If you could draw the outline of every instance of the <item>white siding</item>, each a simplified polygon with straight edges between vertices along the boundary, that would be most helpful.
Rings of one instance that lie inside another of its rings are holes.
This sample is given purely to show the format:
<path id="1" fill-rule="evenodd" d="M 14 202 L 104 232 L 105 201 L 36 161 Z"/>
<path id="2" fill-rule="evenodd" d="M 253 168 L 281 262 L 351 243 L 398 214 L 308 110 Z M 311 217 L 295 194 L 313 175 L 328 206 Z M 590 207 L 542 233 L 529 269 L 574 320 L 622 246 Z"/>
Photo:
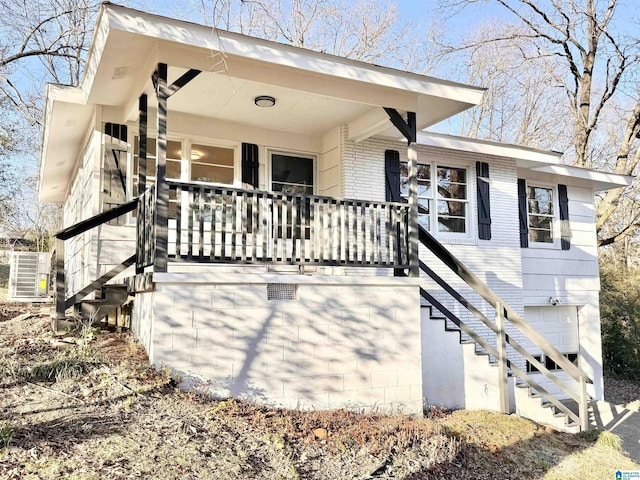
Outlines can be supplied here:
<path id="1" fill-rule="evenodd" d="M 590 393 L 601 400 L 603 394 L 602 373 L 602 360 L 599 305 L 599 276 L 597 242 L 595 227 L 594 200 L 594 193 L 590 187 L 583 182 L 570 178 L 521 172 L 521 177 L 534 182 L 538 181 L 553 184 L 566 184 L 569 203 L 568 207 L 571 235 L 571 246 L 569 250 L 561 250 L 559 246 L 546 248 L 535 247 L 522 249 L 524 300 L 526 306 L 548 306 L 550 297 L 559 299 L 562 305 L 579 307 L 579 324 L 582 366 L 594 381 L 594 386 L 590 388 Z"/>

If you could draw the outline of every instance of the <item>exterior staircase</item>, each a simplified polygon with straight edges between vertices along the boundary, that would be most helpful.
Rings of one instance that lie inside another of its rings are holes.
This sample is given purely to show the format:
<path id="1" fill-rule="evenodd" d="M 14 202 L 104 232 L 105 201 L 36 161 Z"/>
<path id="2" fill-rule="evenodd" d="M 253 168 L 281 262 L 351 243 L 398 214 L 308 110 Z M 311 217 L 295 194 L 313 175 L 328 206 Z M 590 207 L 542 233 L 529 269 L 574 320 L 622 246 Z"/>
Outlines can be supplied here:
<path id="1" fill-rule="evenodd" d="M 570 361 L 479 279 L 421 226 L 419 232 L 420 241 L 447 267 L 461 279 L 495 311 L 495 319 L 491 319 L 421 260 L 420 267 L 422 272 L 437 288 L 421 288 L 422 306 L 423 348 L 425 362 L 434 357 L 429 349 L 439 349 L 436 355 L 456 368 L 429 372 L 430 365 L 423 363 L 426 396 L 429 403 L 452 408 L 486 408 L 509 413 L 514 412 L 529 419 L 550 425 L 559 430 L 574 432 L 589 429 L 589 399 L 585 385 L 592 382 L 580 367 Z M 507 323 L 518 329 L 524 338 L 556 363 L 566 375 L 548 369 L 521 344 L 506 332 Z M 482 330 L 480 334 L 440 301 L 445 293 L 449 298 L 446 305 L 455 304 L 462 307 L 474 317 L 474 323 L 481 322 Z M 562 393 L 552 393 L 540 384 L 540 378 L 550 382 Z M 525 371 L 526 361 L 540 373 L 533 375 Z M 456 338 L 457 347 L 451 346 L 451 337 Z M 438 397 L 440 391 L 446 392 L 442 402 Z M 486 362 L 479 362 L 478 357 L 487 358 Z M 438 290 L 438 299 L 432 294 Z M 432 324 L 437 324 L 439 328 L 433 329 Z"/>
<path id="2" fill-rule="evenodd" d="M 137 253 L 132 255 L 103 275 L 70 297 L 66 298 L 65 263 L 65 241 L 119 217 L 132 211 L 138 207 L 138 198 L 75 224 L 55 234 L 56 239 L 52 265 L 54 270 L 52 277 L 55 281 L 55 295 L 54 310 L 52 314 L 52 327 L 54 331 L 72 328 L 76 325 L 73 318 L 69 319 L 66 314 L 68 309 L 73 308 L 76 314 L 84 318 L 90 318 L 94 321 L 102 321 L 112 312 L 119 309 L 128 299 L 128 286 L 121 284 L 108 284 L 117 276 L 136 263 Z M 99 292 L 94 300 L 84 299 L 95 292 Z"/>
<path id="3" fill-rule="evenodd" d="M 83 318 L 90 318 L 95 322 L 109 323 L 104 321 L 111 313 L 116 312 L 116 326 L 119 313 L 117 310 L 128 301 L 129 297 L 128 289 L 127 285 L 121 284 L 108 284 L 102 286 L 100 290 L 100 297 L 92 300 L 83 300 L 74 305 L 75 311 Z"/>
<path id="4" fill-rule="evenodd" d="M 574 420 L 564 411 L 559 409 L 552 403 L 548 401 L 532 387 L 526 383 L 516 383 L 514 391 L 516 409 L 515 413 L 521 416 L 528 418 L 537 422 L 549 425 L 557 429 L 572 433 L 578 433 L 580 430 L 580 424 Z M 568 401 L 563 399 L 561 403 L 575 414 L 577 414 L 577 403 Z"/>

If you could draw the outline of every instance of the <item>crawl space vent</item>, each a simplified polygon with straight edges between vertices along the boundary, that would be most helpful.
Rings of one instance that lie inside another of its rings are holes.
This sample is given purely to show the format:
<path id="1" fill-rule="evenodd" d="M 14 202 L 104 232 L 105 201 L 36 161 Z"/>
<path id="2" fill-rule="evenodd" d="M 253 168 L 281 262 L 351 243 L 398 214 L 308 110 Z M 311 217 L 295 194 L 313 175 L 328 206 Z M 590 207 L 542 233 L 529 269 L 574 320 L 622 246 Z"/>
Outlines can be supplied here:
<path id="1" fill-rule="evenodd" d="M 278 284 L 267 284 L 267 300 L 296 300 L 296 284 Z"/>

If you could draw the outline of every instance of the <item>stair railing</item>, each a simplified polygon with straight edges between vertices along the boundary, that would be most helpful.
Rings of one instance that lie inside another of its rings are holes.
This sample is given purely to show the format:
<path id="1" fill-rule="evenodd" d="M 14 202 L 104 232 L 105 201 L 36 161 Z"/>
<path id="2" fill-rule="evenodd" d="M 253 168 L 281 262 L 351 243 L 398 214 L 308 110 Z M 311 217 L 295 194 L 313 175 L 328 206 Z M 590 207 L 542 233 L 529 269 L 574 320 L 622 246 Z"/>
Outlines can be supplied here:
<path id="1" fill-rule="evenodd" d="M 587 428 L 588 417 L 587 410 L 588 396 L 586 392 L 586 383 L 593 383 L 585 372 L 566 358 L 561 352 L 539 333 L 448 250 L 420 225 L 419 230 L 419 240 L 427 248 L 444 264 L 490 305 L 496 313 L 495 323 L 489 319 L 469 301 L 424 263 L 420 260 L 420 268 L 446 292 L 478 319 L 496 335 L 498 348 L 495 348 L 474 331 L 427 291 L 421 288 L 421 295 L 491 356 L 497 359 L 500 370 L 500 404 L 503 413 L 508 413 L 508 371 L 535 389 L 539 395 L 580 425 L 582 431 Z M 547 378 L 560 388 L 567 396 L 576 401 L 579 407 L 578 416 L 573 412 L 506 356 L 506 345 L 510 346 Z M 506 333 L 503 322 L 508 322 L 515 326 L 523 335 L 572 378 L 578 382 L 579 391 L 575 392 L 570 386 L 527 351 L 520 343 Z"/>
<path id="2" fill-rule="evenodd" d="M 65 241 L 132 211 L 137 207 L 138 201 L 137 197 L 128 202 L 87 219 L 79 222 L 58 232 L 54 236 L 55 240 L 55 244 L 52 263 L 55 265 L 55 320 L 64 320 L 66 310 L 70 305 L 66 298 L 65 259 Z M 88 290 L 89 286 L 69 299 L 74 299 L 74 303 L 78 300 L 81 293 L 83 297 L 87 295 L 107 281 L 118 273 L 112 273 L 119 268 L 115 267 L 112 271 L 104 275 L 99 279 L 93 282 L 90 286 L 95 288 Z M 128 264 L 127 266 L 132 265 L 135 259 L 131 257 L 120 265 Z M 98 281 L 103 282 L 97 286 Z"/>

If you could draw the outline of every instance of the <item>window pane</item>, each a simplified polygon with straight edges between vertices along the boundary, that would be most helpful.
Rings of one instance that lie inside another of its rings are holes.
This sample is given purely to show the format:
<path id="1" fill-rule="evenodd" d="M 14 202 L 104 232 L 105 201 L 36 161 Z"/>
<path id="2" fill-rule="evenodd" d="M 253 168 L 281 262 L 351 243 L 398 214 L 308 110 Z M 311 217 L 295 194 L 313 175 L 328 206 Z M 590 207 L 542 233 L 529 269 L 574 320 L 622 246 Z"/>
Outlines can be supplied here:
<path id="1" fill-rule="evenodd" d="M 530 228 L 540 229 L 544 229 L 552 232 L 552 221 L 553 221 L 552 217 L 543 216 L 529 215 L 529 224 Z"/>
<path id="2" fill-rule="evenodd" d="M 418 199 L 419 213 L 424 214 L 429 214 L 430 212 L 430 201 L 426 199 L 420 198 Z"/>
<path id="3" fill-rule="evenodd" d="M 182 153 L 181 151 L 182 147 L 181 142 L 173 141 L 169 140 L 167 143 L 167 158 L 179 160 L 182 159 Z M 152 140 L 155 142 L 155 139 Z"/>
<path id="4" fill-rule="evenodd" d="M 181 162 L 167 159 L 166 164 L 166 178 L 176 179 L 180 179 L 181 173 Z"/>
<path id="5" fill-rule="evenodd" d="M 288 184 L 273 182 L 272 189 L 275 192 L 289 193 L 298 194 L 313 194 L 313 187 L 311 186 Z"/>
<path id="6" fill-rule="evenodd" d="M 202 164 L 196 163 L 191 163 L 191 175 L 190 179 L 193 181 L 197 181 L 221 183 L 229 184 L 233 183 L 234 177 L 234 168 L 228 167 Z"/>
<path id="7" fill-rule="evenodd" d="M 147 158 L 146 165 L 146 175 L 147 177 L 151 176 L 155 176 L 156 171 L 156 167 L 155 158 Z M 138 157 L 136 157 L 134 163 L 133 168 L 134 166 L 134 175 L 138 175 Z"/>
<path id="8" fill-rule="evenodd" d="M 147 137 L 147 157 L 155 157 L 156 145 L 156 139 L 154 138 Z M 139 137 L 135 135 L 134 140 L 134 149 L 133 151 L 135 156 L 137 156 L 139 152 Z"/>
<path id="9" fill-rule="evenodd" d="M 553 194 L 552 189 L 540 187 L 530 186 L 528 189 L 528 195 L 529 213 L 553 215 Z"/>
<path id="10" fill-rule="evenodd" d="M 430 197 L 432 196 L 431 187 L 431 182 L 427 181 L 418 181 L 418 196 L 421 197 Z"/>
<path id="11" fill-rule="evenodd" d="M 272 154 L 272 191 L 281 191 L 289 193 L 309 193 L 313 191 L 313 159 L 309 158 L 299 157 L 277 154 Z"/>
<path id="12" fill-rule="evenodd" d="M 443 232 L 466 233 L 466 222 L 464 218 L 438 217 L 438 232 Z"/>
<path id="13" fill-rule="evenodd" d="M 530 229 L 529 235 L 531 242 L 553 243 L 553 238 L 552 233 L 548 230 L 544 230 Z"/>
<path id="14" fill-rule="evenodd" d="M 441 215 L 465 217 L 466 203 L 457 201 L 445 201 L 439 200 L 437 203 L 438 214 Z"/>
<path id="15" fill-rule="evenodd" d="M 437 187 L 438 198 L 445 198 L 466 199 L 466 170 L 464 169 L 444 167 L 438 167 L 437 171 L 438 179 L 438 189 Z"/>
<path id="16" fill-rule="evenodd" d="M 428 215 L 424 214 L 420 214 L 418 218 L 419 224 L 425 228 L 427 230 L 431 229 L 430 228 L 430 219 Z"/>
<path id="17" fill-rule="evenodd" d="M 178 160 L 182 159 L 182 155 L 181 151 L 182 147 L 181 142 L 177 141 L 167 140 L 167 158 Z M 156 138 L 152 137 L 147 137 L 147 157 L 156 157 Z M 139 139 L 137 135 L 134 139 L 134 155 L 138 156 L 139 150 Z"/>
<path id="18" fill-rule="evenodd" d="M 234 149 L 196 144 L 192 144 L 191 151 L 191 161 L 194 162 L 225 166 L 234 166 Z"/>

